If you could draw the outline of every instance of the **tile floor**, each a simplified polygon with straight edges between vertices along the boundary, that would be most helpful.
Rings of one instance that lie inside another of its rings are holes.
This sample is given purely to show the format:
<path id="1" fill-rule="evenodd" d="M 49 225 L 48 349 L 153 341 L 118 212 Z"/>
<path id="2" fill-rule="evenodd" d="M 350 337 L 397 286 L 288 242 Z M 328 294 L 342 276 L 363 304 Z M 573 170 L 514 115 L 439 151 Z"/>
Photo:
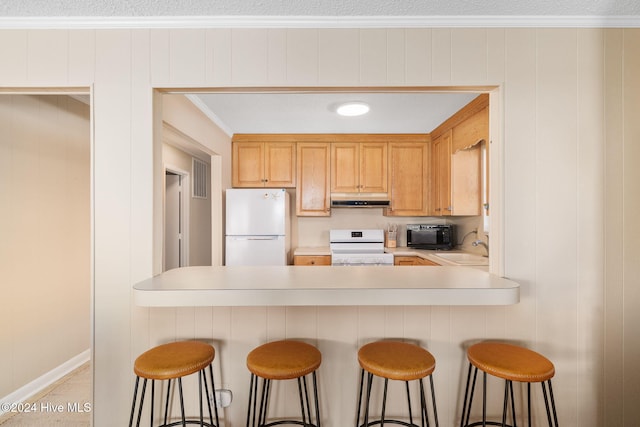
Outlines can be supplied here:
<path id="1" fill-rule="evenodd" d="M 92 405 L 91 398 L 91 371 L 89 361 L 29 400 L 28 407 L 31 412 L 13 413 L 6 413 L 0 417 L 0 427 L 28 427 L 51 426 L 78 427 L 85 427 L 90 425 L 90 413 Z"/>

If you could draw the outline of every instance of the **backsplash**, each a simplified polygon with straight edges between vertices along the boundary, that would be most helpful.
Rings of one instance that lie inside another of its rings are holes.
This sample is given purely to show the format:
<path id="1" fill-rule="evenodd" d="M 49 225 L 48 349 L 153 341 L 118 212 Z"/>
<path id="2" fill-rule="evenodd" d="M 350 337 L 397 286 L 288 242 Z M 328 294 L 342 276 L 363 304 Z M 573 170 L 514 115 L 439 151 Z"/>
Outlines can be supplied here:
<path id="1" fill-rule="evenodd" d="M 464 236 L 468 235 L 464 240 L 464 249 L 473 252 L 485 255 L 483 248 L 474 247 L 470 244 L 478 238 L 473 234 L 467 235 L 476 228 L 482 236 L 483 222 L 481 217 L 454 217 L 450 218 L 434 217 L 384 217 L 382 208 L 354 208 L 350 209 L 333 209 L 330 217 L 297 217 L 293 215 L 291 223 L 292 231 L 292 247 L 319 247 L 328 246 L 330 229 L 369 228 L 386 229 L 389 224 L 398 224 L 398 246 L 406 246 L 406 224 L 422 223 L 439 224 L 456 224 L 456 241 L 459 245 Z"/>

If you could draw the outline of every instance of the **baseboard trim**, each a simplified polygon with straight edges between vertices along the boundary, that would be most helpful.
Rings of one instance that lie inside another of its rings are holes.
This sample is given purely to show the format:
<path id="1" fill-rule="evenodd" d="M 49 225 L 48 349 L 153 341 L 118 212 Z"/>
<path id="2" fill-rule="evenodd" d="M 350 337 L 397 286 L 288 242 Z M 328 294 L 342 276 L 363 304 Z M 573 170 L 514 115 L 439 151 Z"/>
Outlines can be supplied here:
<path id="1" fill-rule="evenodd" d="M 12 410 L 12 404 L 26 403 L 30 398 L 54 383 L 58 380 L 90 360 L 91 351 L 88 349 L 77 355 L 55 368 L 41 376 L 23 386 L 6 396 L 0 398 L 0 416 Z"/>

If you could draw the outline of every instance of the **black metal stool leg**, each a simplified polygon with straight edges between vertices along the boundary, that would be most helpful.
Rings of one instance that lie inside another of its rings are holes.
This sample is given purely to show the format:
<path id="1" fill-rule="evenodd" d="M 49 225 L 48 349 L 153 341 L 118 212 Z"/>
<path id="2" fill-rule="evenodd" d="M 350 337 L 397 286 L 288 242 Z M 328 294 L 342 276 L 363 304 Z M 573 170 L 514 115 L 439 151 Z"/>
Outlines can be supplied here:
<path id="1" fill-rule="evenodd" d="M 183 427 L 186 427 L 186 422 L 184 406 L 184 402 L 182 384 L 181 378 L 178 378 L 179 392 L 180 402 L 182 421 Z"/>
<path id="2" fill-rule="evenodd" d="M 140 402 L 136 426 L 139 426 L 140 424 L 143 406 L 144 399 L 146 388 L 147 383 L 147 379 L 145 378 L 143 382 L 143 386 L 142 389 Z"/>
<path id="3" fill-rule="evenodd" d="M 435 388 L 432 375 L 429 376 L 432 399 L 433 411 L 435 427 L 439 427 L 439 423 L 438 419 L 435 392 Z M 425 406 L 425 411 L 426 409 L 426 404 Z"/>
<path id="4" fill-rule="evenodd" d="M 314 371 L 312 374 L 313 378 L 314 396 L 315 405 L 316 413 L 316 427 L 321 427 L 321 423 L 319 407 L 319 402 L 317 386 L 316 372 Z"/>
<path id="5" fill-rule="evenodd" d="M 409 423 L 413 425 L 413 420 L 411 404 L 410 393 L 409 382 L 407 381 L 405 381 L 406 391 L 407 395 L 407 399 L 409 415 Z"/>
<path id="6" fill-rule="evenodd" d="M 215 385 L 213 373 L 213 369 L 212 365 L 209 365 L 210 378 L 212 387 L 212 394 L 214 398 L 214 402 L 216 402 L 215 397 Z M 216 422 L 215 423 L 216 427 L 220 427 L 218 410 L 217 403 L 214 404 L 215 418 Z"/>
<path id="7" fill-rule="evenodd" d="M 131 412 L 130 416 L 129 427 L 133 427 L 133 421 L 137 399 L 137 392 L 138 388 L 139 378 L 140 377 L 136 376 L 136 380 L 135 382 L 133 398 Z"/>
<path id="8" fill-rule="evenodd" d="M 361 376 L 359 390 L 359 395 L 357 408 L 356 417 L 356 427 L 359 427 L 359 425 L 361 413 L 362 395 L 364 390 L 364 381 L 365 373 L 364 369 L 361 369 Z"/>

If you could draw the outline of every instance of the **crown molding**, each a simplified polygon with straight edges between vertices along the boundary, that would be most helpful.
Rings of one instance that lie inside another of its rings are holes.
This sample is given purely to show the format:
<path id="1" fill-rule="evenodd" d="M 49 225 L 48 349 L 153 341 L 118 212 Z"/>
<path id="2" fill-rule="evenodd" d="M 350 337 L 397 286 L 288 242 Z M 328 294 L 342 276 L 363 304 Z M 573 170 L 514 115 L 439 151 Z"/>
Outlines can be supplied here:
<path id="1" fill-rule="evenodd" d="M 528 28 L 532 27 L 553 28 L 640 28 L 640 15 L 622 16 L 547 16 L 543 15 L 527 16 L 488 16 L 239 16 L 115 17 L 0 17 L 0 29 L 161 29 L 230 28 L 450 28 Z"/>

